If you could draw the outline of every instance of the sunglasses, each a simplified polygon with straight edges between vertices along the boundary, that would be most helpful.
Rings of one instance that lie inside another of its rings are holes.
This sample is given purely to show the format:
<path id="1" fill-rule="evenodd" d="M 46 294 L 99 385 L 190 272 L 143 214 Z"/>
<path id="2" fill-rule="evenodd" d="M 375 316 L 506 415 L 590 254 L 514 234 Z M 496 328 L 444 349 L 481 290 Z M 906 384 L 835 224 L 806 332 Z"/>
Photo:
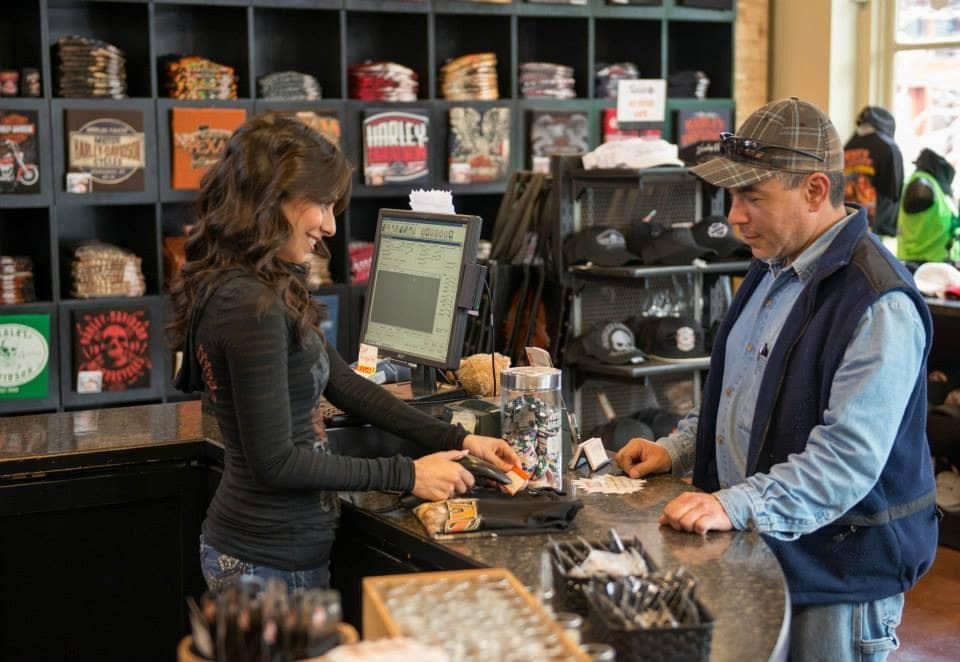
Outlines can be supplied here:
<path id="1" fill-rule="evenodd" d="M 758 160 L 764 160 L 765 150 L 778 150 L 791 152 L 823 162 L 825 158 L 809 152 L 785 146 L 766 144 L 753 139 L 741 137 L 728 132 L 723 132 L 719 135 L 721 139 L 720 152 L 722 156 L 733 157 L 740 157 Z"/>

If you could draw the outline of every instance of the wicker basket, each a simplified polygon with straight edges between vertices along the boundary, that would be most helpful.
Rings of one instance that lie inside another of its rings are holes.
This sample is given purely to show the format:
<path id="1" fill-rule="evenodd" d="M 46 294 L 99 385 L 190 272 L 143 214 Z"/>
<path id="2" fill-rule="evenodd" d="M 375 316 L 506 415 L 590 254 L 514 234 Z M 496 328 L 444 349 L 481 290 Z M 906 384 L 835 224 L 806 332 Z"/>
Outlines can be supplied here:
<path id="1" fill-rule="evenodd" d="M 627 628 L 621 623 L 610 620 L 606 611 L 599 609 L 591 592 L 589 588 L 584 595 L 589 611 L 583 635 L 585 640 L 603 642 L 615 647 L 618 662 L 631 661 L 653 662 L 702 661 L 709 660 L 713 626 L 713 616 L 694 596 L 693 603 L 697 610 L 699 623 L 675 627 L 639 628 Z"/>
<path id="2" fill-rule="evenodd" d="M 557 555 L 555 550 L 551 550 L 554 596 L 552 602 L 554 610 L 558 612 L 573 612 L 585 617 L 588 613 L 588 604 L 583 592 L 584 586 L 589 582 L 591 578 L 579 578 L 567 576 L 569 569 Z M 649 573 L 655 572 L 657 568 L 639 540 L 634 539 L 623 542 L 624 548 L 637 550 L 645 560 Z M 589 541 L 592 548 L 613 552 L 618 551 L 611 542 L 599 542 Z M 572 543 L 558 543 L 560 548 L 576 546 Z M 585 548 L 581 543 L 580 548 Z"/>

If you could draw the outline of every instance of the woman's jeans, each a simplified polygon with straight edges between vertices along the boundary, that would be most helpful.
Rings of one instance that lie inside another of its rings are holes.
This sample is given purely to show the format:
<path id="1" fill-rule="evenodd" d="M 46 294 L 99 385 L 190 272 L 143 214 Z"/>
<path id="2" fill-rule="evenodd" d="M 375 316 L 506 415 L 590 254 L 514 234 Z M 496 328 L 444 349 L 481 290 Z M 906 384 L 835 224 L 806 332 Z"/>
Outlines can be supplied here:
<path id="1" fill-rule="evenodd" d="M 285 582 L 291 592 L 298 589 L 329 589 L 329 568 L 327 564 L 309 570 L 289 571 L 246 562 L 221 552 L 205 542 L 203 536 L 200 536 L 200 553 L 202 573 L 209 589 L 216 592 L 235 582 L 243 575 L 252 575 L 265 581 L 271 578 L 277 578 Z"/>
<path id="2" fill-rule="evenodd" d="M 896 636 L 896 628 L 899 624 L 904 603 L 904 594 L 900 594 L 868 603 L 848 603 L 795 608 L 792 616 L 790 650 L 790 662 L 804 661 L 857 662 L 878 662 L 886 659 L 889 653 L 899 647 L 899 641 Z"/>

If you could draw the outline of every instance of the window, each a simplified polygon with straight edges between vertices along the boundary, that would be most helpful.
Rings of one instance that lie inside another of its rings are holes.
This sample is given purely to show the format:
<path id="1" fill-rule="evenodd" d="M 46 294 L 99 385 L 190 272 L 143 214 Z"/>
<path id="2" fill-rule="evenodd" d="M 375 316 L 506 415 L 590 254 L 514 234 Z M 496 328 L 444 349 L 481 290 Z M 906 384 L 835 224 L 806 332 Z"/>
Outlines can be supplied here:
<path id="1" fill-rule="evenodd" d="M 905 175 L 913 172 L 912 162 L 923 148 L 930 148 L 946 158 L 960 173 L 960 0 L 896 0 L 894 7 L 892 53 L 893 57 L 892 84 L 892 110 L 897 122 L 896 140 L 903 153 Z M 960 177 L 955 177 L 953 189 L 957 191 Z"/>

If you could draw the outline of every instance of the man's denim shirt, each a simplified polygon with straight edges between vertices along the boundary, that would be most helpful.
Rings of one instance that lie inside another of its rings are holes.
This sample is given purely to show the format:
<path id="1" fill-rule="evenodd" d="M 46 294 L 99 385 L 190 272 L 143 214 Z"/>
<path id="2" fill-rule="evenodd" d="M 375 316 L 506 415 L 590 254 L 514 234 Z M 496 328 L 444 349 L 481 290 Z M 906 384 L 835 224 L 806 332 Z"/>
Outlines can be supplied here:
<path id="1" fill-rule="evenodd" d="M 745 477 L 746 458 L 759 388 L 768 356 L 795 301 L 815 271 L 820 257 L 852 215 L 848 215 L 818 238 L 787 268 L 781 258 L 768 261 L 769 269 L 743 309 L 728 338 L 721 397 L 717 413 L 716 457 L 720 490 L 715 493 L 736 529 L 753 529 L 789 541 L 839 518 L 869 493 L 885 465 L 921 365 L 925 341 L 924 328 L 916 307 L 907 295 L 896 290 L 880 297 L 864 314 L 836 372 L 823 422 L 812 430 L 804 451 L 771 468 L 769 472 Z M 676 432 L 658 441 L 670 453 L 674 475 L 684 475 L 693 468 L 698 415 L 695 410 L 681 421 Z"/>

